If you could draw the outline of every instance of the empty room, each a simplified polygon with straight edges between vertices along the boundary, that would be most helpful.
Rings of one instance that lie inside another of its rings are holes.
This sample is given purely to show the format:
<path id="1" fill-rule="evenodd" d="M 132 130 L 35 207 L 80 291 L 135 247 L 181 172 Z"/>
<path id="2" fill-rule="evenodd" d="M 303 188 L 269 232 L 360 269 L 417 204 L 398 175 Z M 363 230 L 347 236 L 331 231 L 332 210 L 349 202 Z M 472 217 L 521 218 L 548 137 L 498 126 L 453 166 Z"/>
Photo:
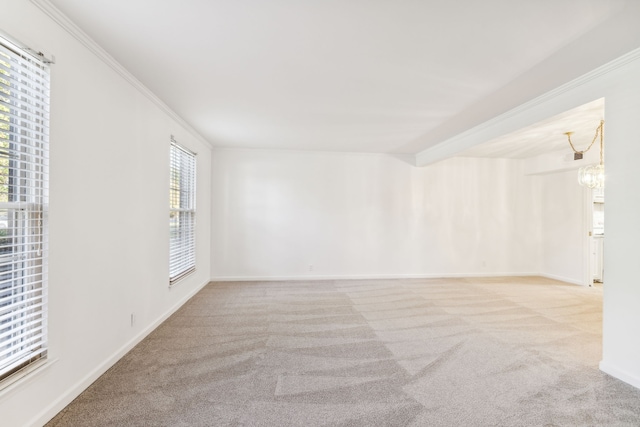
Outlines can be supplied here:
<path id="1" fill-rule="evenodd" d="M 640 264 L 634 242 L 640 241 L 637 159 L 640 153 L 640 2 L 636 0 L 342 1 L 118 0 L 0 0 L 0 427 L 135 426 L 640 426 Z"/>

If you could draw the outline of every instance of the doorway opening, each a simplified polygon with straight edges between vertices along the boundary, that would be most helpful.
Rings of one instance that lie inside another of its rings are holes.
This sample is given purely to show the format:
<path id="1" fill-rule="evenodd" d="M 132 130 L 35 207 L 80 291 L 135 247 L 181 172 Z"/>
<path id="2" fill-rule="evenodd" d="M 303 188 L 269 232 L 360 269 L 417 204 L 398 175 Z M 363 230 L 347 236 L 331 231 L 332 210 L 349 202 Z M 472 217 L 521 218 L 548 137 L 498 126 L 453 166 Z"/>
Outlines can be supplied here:
<path id="1" fill-rule="evenodd" d="M 605 198 L 605 192 L 604 188 L 590 190 L 588 212 L 588 216 L 587 220 L 591 219 L 590 225 L 591 229 L 589 233 L 589 255 L 586 261 L 589 265 L 588 282 L 588 286 L 602 286 L 604 282 L 604 239 L 605 233 L 604 220 Z"/>

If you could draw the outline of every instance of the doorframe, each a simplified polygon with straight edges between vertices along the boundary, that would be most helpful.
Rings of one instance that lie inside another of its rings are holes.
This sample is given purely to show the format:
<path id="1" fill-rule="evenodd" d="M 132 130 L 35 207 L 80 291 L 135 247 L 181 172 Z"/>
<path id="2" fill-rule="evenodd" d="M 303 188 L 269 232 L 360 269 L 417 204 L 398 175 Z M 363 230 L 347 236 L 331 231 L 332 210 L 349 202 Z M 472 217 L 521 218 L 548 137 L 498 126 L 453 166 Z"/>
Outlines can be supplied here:
<path id="1" fill-rule="evenodd" d="M 583 285 L 590 287 L 594 286 L 593 273 L 594 268 L 593 261 L 594 240 L 593 237 L 593 190 L 587 187 L 583 187 L 584 214 L 583 221 L 583 261 L 584 268 Z"/>

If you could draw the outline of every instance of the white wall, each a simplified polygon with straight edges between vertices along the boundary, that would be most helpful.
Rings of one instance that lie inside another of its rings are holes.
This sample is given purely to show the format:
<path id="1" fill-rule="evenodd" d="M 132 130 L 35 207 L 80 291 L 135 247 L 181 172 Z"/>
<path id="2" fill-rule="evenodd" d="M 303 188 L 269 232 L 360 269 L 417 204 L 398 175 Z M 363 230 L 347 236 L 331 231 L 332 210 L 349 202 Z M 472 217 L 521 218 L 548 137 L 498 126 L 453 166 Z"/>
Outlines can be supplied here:
<path id="1" fill-rule="evenodd" d="M 588 270 L 588 260 L 590 256 L 588 231 L 592 228 L 592 220 L 587 201 L 591 196 L 591 191 L 579 185 L 577 180 L 579 168 L 591 164 L 599 163 L 599 150 L 591 150 L 585 154 L 584 159 L 575 161 L 571 150 L 560 150 L 524 159 L 524 173 L 535 177 L 539 182 L 540 191 L 538 204 L 540 211 L 540 256 L 541 260 L 540 275 L 575 284 L 586 285 L 591 283 Z"/>
<path id="2" fill-rule="evenodd" d="M 640 152 L 640 51 L 634 61 L 606 76 L 601 84 L 606 92 L 607 129 L 606 155 L 605 162 L 607 174 L 606 201 L 606 231 L 604 264 L 606 281 L 604 285 L 603 358 L 600 366 L 603 370 L 640 388 L 640 312 L 640 265 L 638 253 L 638 243 L 640 239 L 640 200 L 638 166 Z"/>
<path id="3" fill-rule="evenodd" d="M 517 160 L 455 158 L 424 168 L 419 168 L 387 155 L 220 149 L 213 153 L 212 193 L 214 202 L 212 214 L 212 273 L 215 280 L 254 279 L 412 276 L 527 274 L 539 272 L 538 238 L 539 209 L 535 209 L 537 192 L 534 178 L 523 176 L 521 162 Z"/>
<path id="4" fill-rule="evenodd" d="M 214 239 L 212 243 L 213 277 L 219 279 L 247 279 L 317 277 L 444 276 L 522 274 L 538 274 L 577 284 L 586 284 L 585 192 L 577 182 L 577 165 L 556 165 L 555 155 L 525 160 L 454 158 L 423 168 L 416 168 L 391 156 L 379 155 L 226 149 L 214 151 L 213 187 L 215 204 L 213 215 Z M 534 169 L 546 173 L 526 177 Z"/>
<path id="5" fill-rule="evenodd" d="M 586 225 L 586 190 L 577 183 L 577 170 L 554 173 L 536 177 L 540 181 L 541 237 L 540 241 L 542 258 L 540 274 L 545 276 L 568 282 L 582 285 L 586 284 L 586 261 L 588 241 L 585 237 Z"/>
<path id="6" fill-rule="evenodd" d="M 154 103 L 28 1 L 0 0 L 0 29 L 34 48 L 55 56 L 57 62 L 51 68 L 50 195 L 49 333 L 49 365 L 0 393 L 0 424 L 4 426 L 43 425 L 164 318 L 210 279 L 210 150 Z M 168 187 L 169 139 L 171 134 L 188 147 L 198 152 L 198 214 L 197 272 L 172 288 L 168 289 Z M 136 314 L 136 326 L 130 326 L 130 313 Z"/>

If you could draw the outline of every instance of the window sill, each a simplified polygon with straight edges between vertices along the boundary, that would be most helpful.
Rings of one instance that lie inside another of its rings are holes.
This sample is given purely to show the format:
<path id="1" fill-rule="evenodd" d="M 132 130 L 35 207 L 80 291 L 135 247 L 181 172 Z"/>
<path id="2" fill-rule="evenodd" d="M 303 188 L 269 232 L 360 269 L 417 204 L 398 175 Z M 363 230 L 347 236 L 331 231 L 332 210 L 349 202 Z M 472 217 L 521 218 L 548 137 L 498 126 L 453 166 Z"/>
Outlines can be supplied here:
<path id="1" fill-rule="evenodd" d="M 22 370 L 6 378 L 0 382 L 0 398 L 1 398 L 8 394 L 13 390 L 28 382 L 38 375 L 42 374 L 44 372 L 58 361 L 58 359 L 47 359 L 35 362 Z"/>
<path id="2" fill-rule="evenodd" d="M 179 275 L 174 279 L 169 281 L 169 289 L 173 288 L 174 287 L 180 283 L 186 278 L 195 273 L 196 269 L 195 267 L 192 268 L 184 272 Z"/>

